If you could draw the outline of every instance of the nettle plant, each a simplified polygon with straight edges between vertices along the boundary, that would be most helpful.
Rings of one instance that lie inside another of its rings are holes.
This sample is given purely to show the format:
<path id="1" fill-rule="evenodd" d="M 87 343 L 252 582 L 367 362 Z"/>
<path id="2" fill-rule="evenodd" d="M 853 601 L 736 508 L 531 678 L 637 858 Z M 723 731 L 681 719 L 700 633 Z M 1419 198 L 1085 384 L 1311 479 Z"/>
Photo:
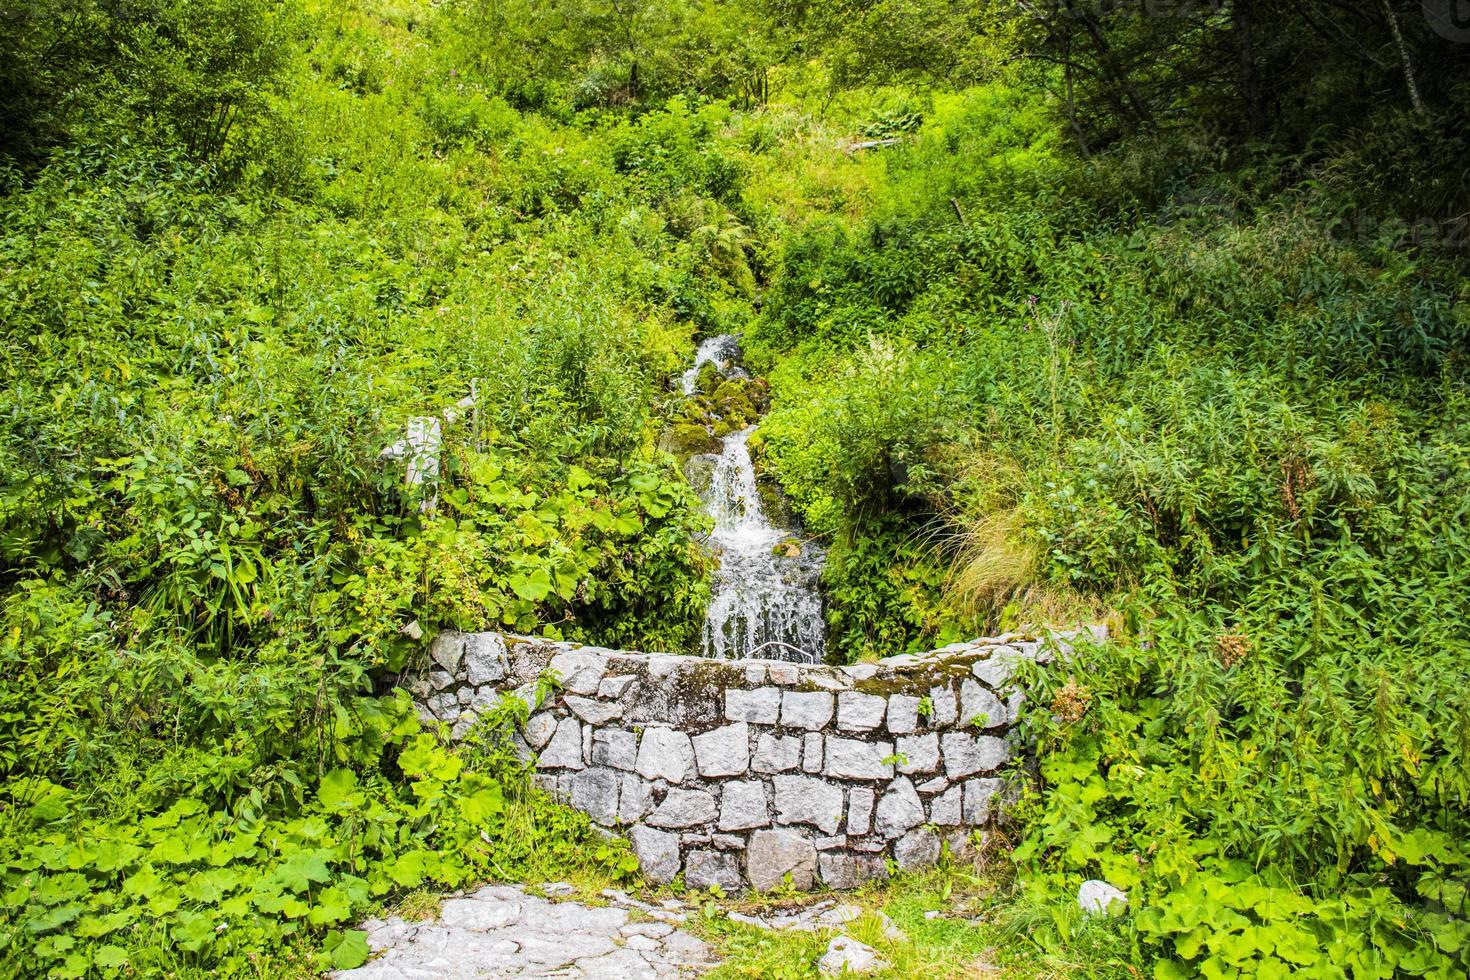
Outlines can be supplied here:
<path id="1" fill-rule="evenodd" d="M 156 814 L 129 821 L 76 820 L 66 789 L 35 779 L 21 805 L 7 811 L 5 858 L 0 859 L 0 963 L 9 974 L 68 977 L 152 974 L 198 969 L 303 973 L 360 965 L 369 954 L 364 934 L 348 925 L 392 897 L 419 887 L 454 888 L 500 873 L 532 872 L 546 862 L 594 867 L 603 875 L 620 879 L 637 867 L 627 847 L 593 836 L 586 819 L 533 790 L 509 746 L 509 734 L 528 706 L 510 698 L 478 724 L 467 751 L 450 752 L 433 733 L 422 732 L 407 695 L 359 699 L 338 711 L 338 755 L 362 765 L 329 769 L 310 785 L 299 785 L 300 803 L 286 812 L 253 792 L 225 809 L 186 797 Z"/>

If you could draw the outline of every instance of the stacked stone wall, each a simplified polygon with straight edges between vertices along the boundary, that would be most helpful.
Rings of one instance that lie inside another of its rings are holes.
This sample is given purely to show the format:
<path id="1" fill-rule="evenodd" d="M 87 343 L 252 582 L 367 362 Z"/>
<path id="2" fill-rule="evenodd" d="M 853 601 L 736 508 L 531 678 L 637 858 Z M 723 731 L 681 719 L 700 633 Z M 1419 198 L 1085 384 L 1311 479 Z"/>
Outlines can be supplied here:
<path id="1" fill-rule="evenodd" d="M 1017 664 L 1026 659 L 1046 663 L 1092 633 L 984 638 L 923 654 L 843 667 L 758 660 L 724 661 L 667 654 L 626 652 L 496 633 L 444 633 L 430 646 L 431 665 L 410 684 L 424 719 L 448 724 L 453 738 L 462 738 L 479 715 L 510 695 L 524 698 L 532 711 L 518 739 L 536 759 L 537 782 L 602 826 L 628 834 L 646 877 L 662 884 L 681 874 L 690 887 L 719 886 L 727 892 L 778 887 L 788 877 L 799 888 L 850 888 L 888 873 L 889 861 L 905 869 L 935 862 L 943 841 L 962 851 L 973 833 L 993 826 L 1006 788 L 1000 772 L 1019 750 L 1011 730 L 1024 695 L 1011 681 Z M 549 671 L 556 684 L 539 706 L 534 694 Z"/>

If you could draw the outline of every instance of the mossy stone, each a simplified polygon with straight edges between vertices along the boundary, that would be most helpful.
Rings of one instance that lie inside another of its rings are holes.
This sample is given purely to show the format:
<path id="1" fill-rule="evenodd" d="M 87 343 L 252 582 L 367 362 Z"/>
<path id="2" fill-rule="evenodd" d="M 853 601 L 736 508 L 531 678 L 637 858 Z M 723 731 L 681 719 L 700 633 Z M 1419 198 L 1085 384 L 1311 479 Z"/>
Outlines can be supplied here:
<path id="1" fill-rule="evenodd" d="M 665 431 L 659 439 L 659 448 L 675 457 L 682 462 L 691 456 L 706 453 L 719 453 L 720 447 L 718 439 L 702 426 L 688 423 L 674 425 Z"/>

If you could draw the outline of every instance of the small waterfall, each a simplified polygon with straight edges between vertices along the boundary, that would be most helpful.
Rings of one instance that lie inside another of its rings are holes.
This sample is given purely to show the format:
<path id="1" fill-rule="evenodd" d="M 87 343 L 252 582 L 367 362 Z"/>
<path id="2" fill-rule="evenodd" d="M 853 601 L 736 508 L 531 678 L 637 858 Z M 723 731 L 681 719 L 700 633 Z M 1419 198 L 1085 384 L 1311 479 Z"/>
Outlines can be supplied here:
<path id="1" fill-rule="evenodd" d="M 823 657 L 825 640 L 822 600 L 818 585 L 825 554 L 816 544 L 799 540 L 791 529 L 774 526 L 763 510 L 747 442 L 755 429 L 747 428 L 725 436 L 700 496 L 715 524 L 710 540 L 720 560 L 704 630 L 703 654 L 722 659 L 764 658 L 818 663 Z M 746 377 L 736 361 L 739 355 L 738 338 L 726 335 L 703 342 L 695 367 L 681 378 L 686 392 L 692 395 L 700 366 L 713 361 L 725 377 Z"/>

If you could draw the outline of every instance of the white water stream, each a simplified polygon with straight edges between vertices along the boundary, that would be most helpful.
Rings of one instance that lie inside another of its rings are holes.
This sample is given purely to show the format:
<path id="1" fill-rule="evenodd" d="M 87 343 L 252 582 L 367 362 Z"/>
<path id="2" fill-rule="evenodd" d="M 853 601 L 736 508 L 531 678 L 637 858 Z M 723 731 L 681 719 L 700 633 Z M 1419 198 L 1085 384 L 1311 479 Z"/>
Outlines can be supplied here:
<path id="1" fill-rule="evenodd" d="M 818 583 L 825 555 L 817 545 L 800 540 L 792 529 L 774 526 L 764 513 L 747 444 L 753 427 L 725 436 L 701 496 L 715 526 L 709 540 L 721 559 L 704 628 L 703 654 L 722 659 L 764 658 L 817 663 L 823 658 L 825 637 L 822 601 Z M 738 337 L 725 335 L 705 341 L 694 366 L 681 379 L 686 393 L 693 393 L 699 368 L 712 361 L 725 377 L 745 376 L 738 364 Z"/>

